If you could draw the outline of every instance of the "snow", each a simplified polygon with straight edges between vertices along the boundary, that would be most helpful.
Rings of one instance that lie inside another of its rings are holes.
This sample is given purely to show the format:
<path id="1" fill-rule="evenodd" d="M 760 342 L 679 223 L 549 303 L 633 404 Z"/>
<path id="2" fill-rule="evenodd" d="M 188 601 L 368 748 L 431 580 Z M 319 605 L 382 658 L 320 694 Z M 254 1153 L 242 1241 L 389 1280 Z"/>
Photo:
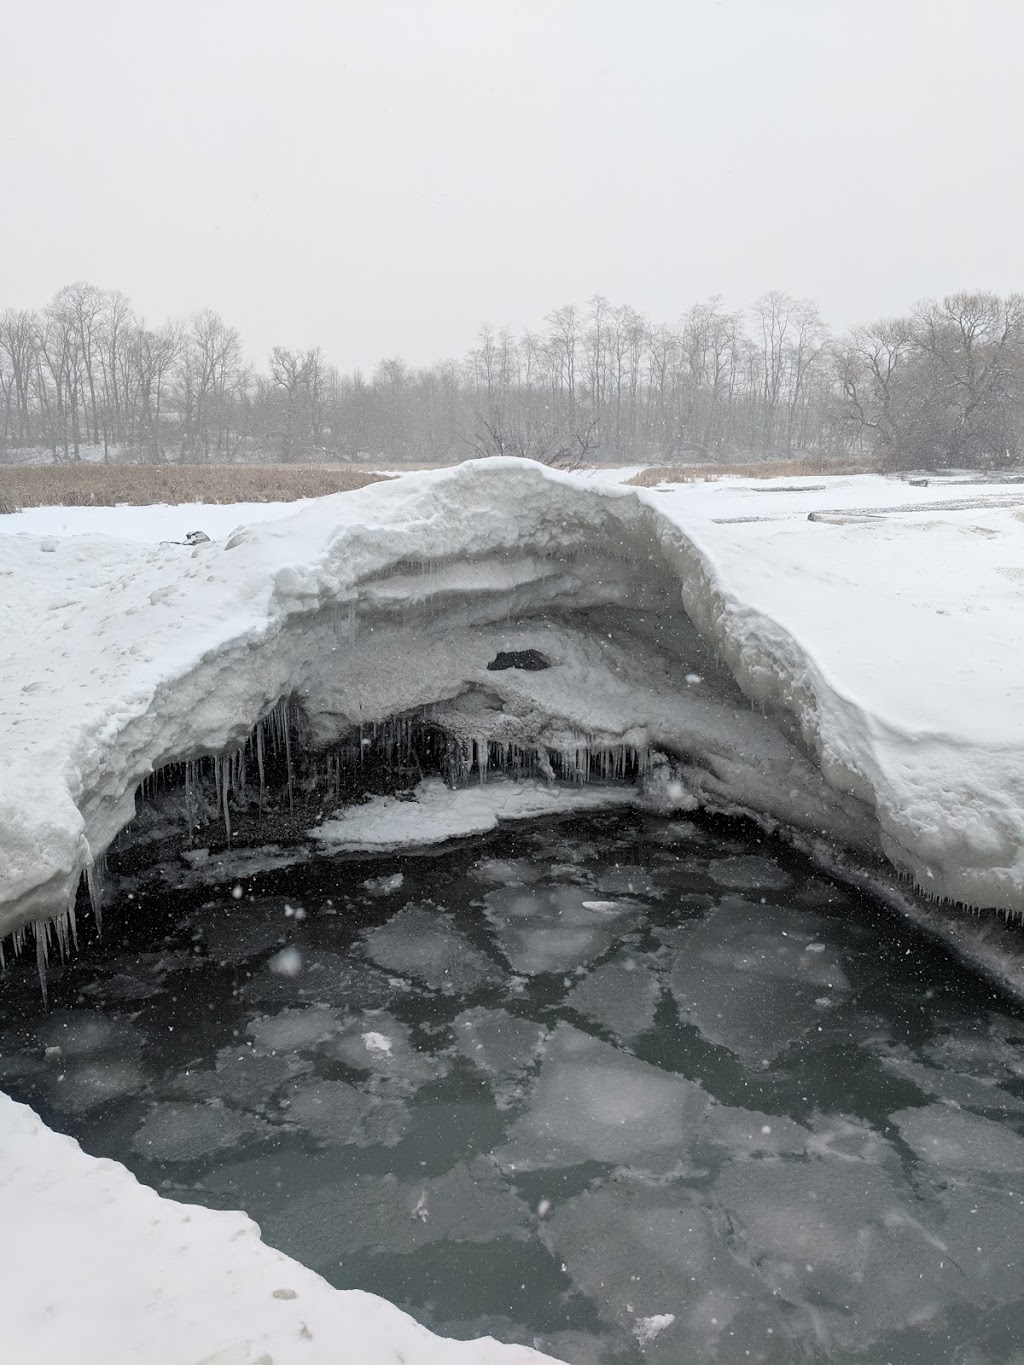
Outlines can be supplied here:
<path id="1" fill-rule="evenodd" d="M 871 858 L 879 850 L 932 897 L 1024 914 L 1024 690 L 1018 657 L 1024 573 L 1024 489 L 990 484 L 917 488 L 877 476 L 623 488 L 608 470 L 581 478 L 501 459 L 419 474 L 304 505 L 165 509 L 41 509 L 0 520 L 0 937 L 53 921 L 61 935 L 79 880 L 133 817 L 138 782 L 167 762 L 232 751 L 282 697 L 295 696 L 323 745 L 352 728 L 425 707 L 471 758 L 487 743 L 515 745 L 568 765 L 640 759 L 643 790 L 497 780 L 451 792 L 439 782 L 334 815 L 314 832 L 323 847 L 374 849 L 487 830 L 499 820 L 640 800 L 742 813 Z M 0 1361 L 63 1360 L 70 1330 L 81 1362 L 327 1361 L 341 1339 L 364 1361 L 528 1361 L 535 1353 L 486 1343 L 442 1343 L 380 1299 L 339 1292 L 261 1243 L 249 1219 L 163 1201 L 114 1164 L 95 1161 L 0 1094 L 0 1227 L 0 1275 L 6 1302 Z M 747 1248 L 787 1292 L 879 1302 L 880 1332 L 953 1292 L 921 1231 L 892 1222 L 895 1176 L 838 1153 L 884 1142 L 874 1133 L 815 1133 L 815 1164 L 756 1157 L 731 1163 L 718 1188 Z M 547 1041 L 536 1084 L 497 1156 L 505 1166 L 546 1169 L 592 1160 L 661 1172 L 724 1121 L 699 1088 L 562 1025 Z M 726 901 L 700 924 L 680 928 L 670 983 L 681 1012 L 710 1040 L 757 1066 L 791 1041 L 791 999 L 843 997 L 838 964 L 777 907 Z M 379 1012 L 395 989 L 371 966 L 322 951 L 300 954 L 297 996 L 312 1008 L 261 1026 L 258 1047 L 325 1048 L 393 1116 L 407 1093 L 441 1074 L 398 1020 Z M 633 1232 L 652 1292 L 610 1292 L 608 1313 L 651 1359 L 677 1359 L 682 1331 L 710 1341 L 717 1321 L 754 1343 L 762 1327 L 731 1307 L 684 1295 L 683 1312 L 659 1287 L 694 1279 L 720 1250 L 715 1233 L 640 1185 Z M 485 896 L 499 946 L 517 972 L 572 971 L 608 951 L 642 913 L 630 880 L 597 888 L 506 886 Z M 982 1118 L 937 1103 L 898 1115 L 903 1143 L 943 1167 L 948 1242 L 971 1273 L 971 1224 L 986 1195 L 957 1186 L 962 1164 L 985 1158 L 996 1180 L 1020 1169 L 1021 1147 Z M 186 1128 L 204 1148 L 263 1137 L 262 1121 L 202 1103 L 198 1094 L 152 1107 L 135 1138 L 146 1155 L 176 1161 Z M 600 1190 L 551 1220 L 556 1247 L 582 1286 L 608 1277 Z M 456 1036 L 511 1104 L 538 1055 L 534 1035 L 518 1029 L 506 1055 L 476 1016 Z M 582 1011 L 622 1036 L 643 1028 L 654 993 L 623 1012 L 627 958 L 618 956 L 578 987 Z M 779 870 L 745 863 L 711 870 L 719 884 L 755 894 L 780 888 Z M 98 1068 L 115 1090 L 131 1081 L 130 1062 L 86 1043 L 80 1064 Z M 488 671 L 496 652 L 538 648 L 554 665 L 542 672 Z M 245 998 L 283 1004 L 297 992 L 267 968 L 244 986 Z M 330 1141 L 331 1121 L 295 1077 L 295 1119 Z M 885 1300 L 896 1262 L 921 1266 L 914 1302 Z M 1016 1251 L 1008 1229 L 981 1270 L 1010 1285 Z M 400 1218 L 430 1227 L 430 1189 L 400 1191 Z M 809 1226 L 791 1211 L 819 1188 L 830 1218 Z M 746 967 L 744 995 L 724 994 L 723 958 Z M 342 1135 L 355 1109 L 341 1090 L 333 1098 Z M 194 529 L 213 537 L 197 548 L 167 543 Z M 481 1210 L 480 1236 L 508 1215 Z M 364 1200 L 371 1229 L 380 1190 Z M 376 1011 L 342 1021 L 330 1009 Z"/>
<path id="2" fill-rule="evenodd" d="M 168 505 L 97 507 L 66 507 L 58 506 L 27 508 L 9 515 L 0 515 L 0 535 L 53 537 L 101 535 L 152 546 L 161 541 L 182 541 L 192 530 L 202 530 L 213 540 L 225 540 L 240 526 L 279 519 L 311 504 L 314 500 L 303 499 L 294 501 L 215 504 L 195 503 Z"/>
<path id="3" fill-rule="evenodd" d="M 282 695 L 297 694 L 324 743 L 344 727 L 431 705 L 451 733 L 547 744 L 551 751 L 667 748 L 685 757 L 672 788 L 684 802 L 751 811 L 867 851 L 880 839 L 892 860 L 931 894 L 1004 909 L 1024 910 L 1024 710 L 1015 643 L 1024 571 L 1019 488 L 981 485 L 955 500 L 948 485 L 919 488 L 872 476 L 826 480 L 826 487 L 733 480 L 641 490 L 500 459 L 420 474 L 324 499 L 196 548 L 125 539 L 127 522 L 144 532 L 138 508 L 101 513 L 120 533 L 0 536 L 0 575 L 18 588 L 2 596 L 0 628 L 11 645 L 0 665 L 1 833 L 8 859 L 0 875 L 0 933 L 63 913 L 79 877 L 131 817 L 138 780 L 167 761 L 231 749 Z M 778 725 L 742 709 L 742 699 L 668 620 L 680 601 L 751 697 L 795 728 L 820 763 L 824 782 Z M 543 673 L 487 672 L 483 664 L 502 648 L 544 648 L 556 665 Z M 585 613 L 620 611 L 610 632 Z M 470 828 L 499 817 L 480 809 Z"/>
<path id="4" fill-rule="evenodd" d="M 619 788 L 588 787 L 577 789 L 551 786 L 546 781 L 526 779 L 516 782 L 499 777 L 490 778 L 486 786 L 452 790 L 439 778 L 426 778 L 414 788 L 411 799 L 383 796 L 341 811 L 309 832 L 324 851 L 341 850 L 367 851 L 422 846 L 489 832 L 505 821 L 619 808 L 635 803 L 635 793 Z"/>
<path id="5" fill-rule="evenodd" d="M 459 1365 L 524 1365 L 549 1359 L 523 1347 L 439 1339 L 381 1298 L 357 1291 L 335 1291 L 321 1277 L 261 1243 L 257 1226 L 245 1215 L 174 1202 L 139 1184 L 120 1164 L 87 1156 L 72 1139 L 49 1131 L 31 1110 L 0 1094 L 0 1227 L 0 1281 L 4 1288 L 4 1323 L 0 1354 L 3 1365 L 42 1365 L 73 1359 L 77 1365 L 162 1365 L 251 1365 L 272 1359 L 276 1365 L 334 1365 L 340 1345 L 362 1365 Z"/>

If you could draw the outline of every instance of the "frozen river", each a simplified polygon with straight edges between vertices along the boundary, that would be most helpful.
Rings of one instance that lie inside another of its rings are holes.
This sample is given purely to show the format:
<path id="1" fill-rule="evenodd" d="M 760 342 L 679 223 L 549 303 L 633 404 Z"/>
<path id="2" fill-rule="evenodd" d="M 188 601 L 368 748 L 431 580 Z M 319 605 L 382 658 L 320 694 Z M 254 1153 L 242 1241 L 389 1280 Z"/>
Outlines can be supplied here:
<path id="1" fill-rule="evenodd" d="M 1008 1362 L 1024 1348 L 1024 1018 L 942 950 L 744 825 L 603 815 L 572 823 L 522 827 L 423 857 L 312 860 L 234 885 L 175 890 L 142 881 L 107 908 L 107 937 L 50 974 L 51 1012 L 42 1011 L 34 971 L 22 963 L 6 980 L 0 1086 L 96 1155 L 114 1157 L 164 1194 L 213 1207 L 246 1209 L 267 1240 L 341 1287 L 374 1290 L 443 1334 L 524 1341 L 576 1365 L 706 1361 Z"/>

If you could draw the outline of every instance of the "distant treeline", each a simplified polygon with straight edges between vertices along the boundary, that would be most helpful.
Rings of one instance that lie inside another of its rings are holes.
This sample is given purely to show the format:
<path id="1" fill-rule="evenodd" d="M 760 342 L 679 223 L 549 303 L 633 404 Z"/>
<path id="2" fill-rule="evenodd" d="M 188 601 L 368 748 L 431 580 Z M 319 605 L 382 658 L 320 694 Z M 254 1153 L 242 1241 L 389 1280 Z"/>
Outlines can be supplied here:
<path id="1" fill-rule="evenodd" d="M 837 338 L 830 333 L 813 302 L 769 291 L 744 312 L 728 312 L 717 300 L 695 305 L 675 324 L 655 322 L 628 305 L 614 306 L 601 296 L 552 311 L 541 330 L 517 336 L 484 325 L 466 357 L 415 370 L 398 357 L 381 361 L 371 378 L 338 372 L 319 350 L 272 349 L 265 371 L 245 365 L 240 333 L 211 310 L 152 329 L 123 294 L 78 282 L 64 288 L 40 311 L 10 309 L 0 314 L 0 459 L 18 460 L 45 450 L 57 463 L 91 457 L 158 463 L 249 461 L 444 461 L 479 454 L 516 454 L 570 466 L 586 460 L 668 463 L 757 457 L 878 458 L 884 467 L 1007 466 L 1024 459 L 1024 296 L 965 292 L 920 304 L 907 316 L 880 320 Z"/>

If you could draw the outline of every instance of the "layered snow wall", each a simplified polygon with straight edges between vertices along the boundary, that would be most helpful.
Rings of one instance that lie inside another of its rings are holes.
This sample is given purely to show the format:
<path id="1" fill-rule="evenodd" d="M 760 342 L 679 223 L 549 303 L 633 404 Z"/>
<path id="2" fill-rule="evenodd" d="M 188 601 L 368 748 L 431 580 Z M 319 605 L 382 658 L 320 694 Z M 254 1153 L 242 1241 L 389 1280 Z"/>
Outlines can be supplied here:
<path id="1" fill-rule="evenodd" d="M 678 496 L 603 485 L 508 459 L 480 461 L 324 499 L 280 520 L 240 529 L 220 544 L 147 546 L 101 537 L 0 537 L 1 634 L 7 644 L 0 668 L 0 940 L 34 923 L 64 925 L 80 880 L 134 816 L 138 784 L 165 765 L 235 751 L 284 698 L 301 710 L 308 744 L 317 749 L 394 716 L 428 715 L 476 765 L 492 743 L 531 749 L 562 772 L 601 754 L 670 755 L 672 801 L 761 817 L 871 855 L 880 848 L 932 896 L 1024 912 L 1024 741 L 1012 735 L 996 751 L 968 734 L 924 734 L 843 690 L 841 671 L 820 665 L 812 641 L 734 591 L 737 577 L 706 514 Z M 552 666 L 539 672 L 487 669 L 499 651 L 541 651 Z M 991 707 L 984 659 L 976 661 L 970 707 Z M 872 661 L 880 676 L 914 666 L 891 651 Z"/>

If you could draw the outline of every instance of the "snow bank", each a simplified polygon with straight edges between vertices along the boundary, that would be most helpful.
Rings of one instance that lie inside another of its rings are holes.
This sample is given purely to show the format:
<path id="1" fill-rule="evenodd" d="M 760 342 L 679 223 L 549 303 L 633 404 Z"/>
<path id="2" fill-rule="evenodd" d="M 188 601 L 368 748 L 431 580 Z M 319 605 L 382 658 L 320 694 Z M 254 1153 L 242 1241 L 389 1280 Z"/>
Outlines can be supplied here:
<path id="1" fill-rule="evenodd" d="M 362 724 L 424 709 L 472 755 L 489 742 L 534 747 L 540 755 L 671 752 L 682 802 L 751 813 L 868 853 L 879 845 L 929 893 L 980 905 L 1024 911 L 1024 705 L 1013 657 L 1024 571 L 1021 523 L 1008 505 L 1021 490 L 971 488 L 966 510 L 942 508 L 954 491 L 862 477 L 794 487 L 770 481 L 638 490 L 555 473 L 528 462 L 488 459 L 338 495 L 196 549 L 91 536 L 0 536 L 0 698 L 0 936 L 64 912 L 80 877 L 133 816 L 136 784 L 167 762 L 231 750 L 283 696 L 296 699 L 319 746 Z M 541 673 L 487 670 L 499 650 L 539 648 L 553 663 Z M 742 686 L 714 668 L 708 642 Z"/>
<path id="2" fill-rule="evenodd" d="M 277 1365 L 335 1365 L 341 1358 L 371 1365 L 538 1365 L 551 1359 L 528 1348 L 498 1344 L 489 1338 L 468 1342 L 440 1339 L 388 1302 L 367 1292 L 335 1290 L 316 1274 L 262 1243 L 257 1225 L 243 1213 L 214 1211 L 161 1198 L 116 1162 L 87 1156 L 73 1139 L 50 1131 L 30 1109 L 0 1094 L 0 1228 L 17 1233 L 0 1237 L 0 1276 L 4 1303 L 0 1365 L 45 1365 L 74 1360 L 77 1365 L 255 1365 L 272 1361 Z"/>

